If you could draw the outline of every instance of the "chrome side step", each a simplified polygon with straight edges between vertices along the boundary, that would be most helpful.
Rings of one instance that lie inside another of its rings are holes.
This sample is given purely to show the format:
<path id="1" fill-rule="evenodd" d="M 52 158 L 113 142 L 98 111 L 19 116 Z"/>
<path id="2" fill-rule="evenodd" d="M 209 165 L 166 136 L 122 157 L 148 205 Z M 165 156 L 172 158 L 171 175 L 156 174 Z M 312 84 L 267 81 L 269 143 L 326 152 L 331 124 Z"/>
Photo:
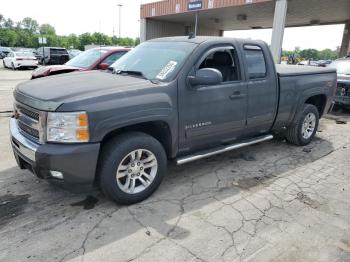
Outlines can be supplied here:
<path id="1" fill-rule="evenodd" d="M 218 147 L 211 150 L 204 150 L 192 155 L 186 156 L 176 159 L 176 161 L 177 165 L 181 165 L 186 163 L 205 158 L 218 154 L 230 151 L 237 149 L 255 144 L 273 139 L 273 135 L 270 135 L 270 134 L 246 140 L 242 142 L 225 146 Z"/>

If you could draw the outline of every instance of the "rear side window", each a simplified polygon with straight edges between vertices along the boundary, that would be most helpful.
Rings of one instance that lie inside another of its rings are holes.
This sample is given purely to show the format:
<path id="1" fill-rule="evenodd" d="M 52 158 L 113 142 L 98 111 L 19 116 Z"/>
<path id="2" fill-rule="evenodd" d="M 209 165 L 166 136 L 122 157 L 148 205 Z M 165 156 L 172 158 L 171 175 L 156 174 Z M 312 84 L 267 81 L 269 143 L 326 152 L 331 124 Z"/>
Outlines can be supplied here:
<path id="1" fill-rule="evenodd" d="M 264 54 L 261 48 L 257 46 L 250 46 L 246 45 L 244 51 L 247 64 L 248 75 L 249 79 L 254 79 L 263 78 L 265 77 L 267 72 L 266 69 L 266 64 Z"/>
<path id="2" fill-rule="evenodd" d="M 55 49 L 51 48 L 50 51 L 51 54 L 58 55 L 68 55 L 68 53 L 66 49 Z"/>

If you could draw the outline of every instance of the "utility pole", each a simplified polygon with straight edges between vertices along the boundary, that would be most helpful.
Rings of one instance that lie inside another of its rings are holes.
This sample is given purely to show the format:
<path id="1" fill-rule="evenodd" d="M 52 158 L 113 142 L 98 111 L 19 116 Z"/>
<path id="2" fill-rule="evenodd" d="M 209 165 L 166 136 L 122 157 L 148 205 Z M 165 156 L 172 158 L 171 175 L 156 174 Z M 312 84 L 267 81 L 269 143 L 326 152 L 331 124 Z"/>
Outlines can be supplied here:
<path id="1" fill-rule="evenodd" d="M 123 5 L 121 4 L 116 5 L 118 6 L 119 12 L 119 40 L 121 37 L 121 9 Z"/>

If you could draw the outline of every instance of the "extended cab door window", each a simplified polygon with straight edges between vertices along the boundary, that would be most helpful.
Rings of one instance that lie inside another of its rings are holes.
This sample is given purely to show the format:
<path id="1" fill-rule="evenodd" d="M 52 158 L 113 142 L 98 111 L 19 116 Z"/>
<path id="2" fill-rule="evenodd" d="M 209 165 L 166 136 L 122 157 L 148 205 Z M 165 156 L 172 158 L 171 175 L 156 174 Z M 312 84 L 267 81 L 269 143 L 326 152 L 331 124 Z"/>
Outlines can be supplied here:
<path id="1" fill-rule="evenodd" d="M 244 55 L 246 68 L 248 99 L 247 124 L 248 132 L 250 128 L 255 134 L 263 133 L 269 130 L 274 120 L 277 102 L 277 92 L 276 77 L 273 72 L 272 64 L 269 68 L 267 65 L 266 55 L 268 51 L 266 46 L 264 50 L 260 45 L 246 44 L 244 47 Z"/>
<path id="2" fill-rule="evenodd" d="M 250 79 L 254 79 L 265 78 L 267 73 L 266 66 L 266 64 L 264 54 L 261 48 L 257 46 L 245 46 L 245 51 L 244 49 L 247 66 L 247 70 L 248 78 Z"/>

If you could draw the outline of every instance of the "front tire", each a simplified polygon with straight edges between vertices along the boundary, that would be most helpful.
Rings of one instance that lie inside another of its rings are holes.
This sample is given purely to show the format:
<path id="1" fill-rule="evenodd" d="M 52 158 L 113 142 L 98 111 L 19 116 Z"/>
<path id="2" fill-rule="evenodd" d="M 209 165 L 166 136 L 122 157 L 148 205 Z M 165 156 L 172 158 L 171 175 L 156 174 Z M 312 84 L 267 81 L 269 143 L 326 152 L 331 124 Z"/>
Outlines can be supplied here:
<path id="1" fill-rule="evenodd" d="M 139 132 L 130 132 L 132 133 L 123 134 L 108 141 L 105 147 L 103 148 L 99 165 L 98 175 L 100 187 L 105 195 L 118 203 L 127 205 L 139 202 L 150 196 L 159 186 L 165 174 L 167 166 L 167 159 L 165 151 L 160 142 L 154 138 L 146 134 Z"/>
<path id="2" fill-rule="evenodd" d="M 307 145 L 311 142 L 315 135 L 317 131 L 319 123 L 319 113 L 317 108 L 313 105 L 309 104 L 305 104 L 302 111 L 298 114 L 294 122 L 287 130 L 285 135 L 287 140 L 291 143 L 299 146 L 303 146 Z"/>
<path id="3" fill-rule="evenodd" d="M 16 70 L 16 68 L 14 64 L 15 63 L 11 63 L 12 70 Z"/>

